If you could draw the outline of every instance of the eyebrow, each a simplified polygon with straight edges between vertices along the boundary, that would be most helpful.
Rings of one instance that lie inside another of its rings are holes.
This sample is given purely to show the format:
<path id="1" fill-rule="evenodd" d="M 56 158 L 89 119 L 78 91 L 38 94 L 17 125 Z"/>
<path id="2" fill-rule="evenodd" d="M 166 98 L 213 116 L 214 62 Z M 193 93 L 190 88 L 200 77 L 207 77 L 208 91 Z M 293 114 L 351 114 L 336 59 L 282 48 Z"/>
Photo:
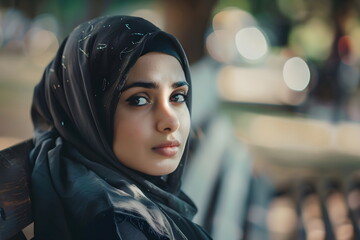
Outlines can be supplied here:
<path id="1" fill-rule="evenodd" d="M 123 92 L 131 88 L 139 87 L 143 88 L 152 89 L 158 89 L 159 87 L 159 85 L 157 83 L 153 82 L 135 82 L 133 83 L 123 87 L 122 92 Z M 184 86 L 190 87 L 188 83 L 185 81 L 180 81 L 172 84 L 171 86 L 173 89 Z"/>

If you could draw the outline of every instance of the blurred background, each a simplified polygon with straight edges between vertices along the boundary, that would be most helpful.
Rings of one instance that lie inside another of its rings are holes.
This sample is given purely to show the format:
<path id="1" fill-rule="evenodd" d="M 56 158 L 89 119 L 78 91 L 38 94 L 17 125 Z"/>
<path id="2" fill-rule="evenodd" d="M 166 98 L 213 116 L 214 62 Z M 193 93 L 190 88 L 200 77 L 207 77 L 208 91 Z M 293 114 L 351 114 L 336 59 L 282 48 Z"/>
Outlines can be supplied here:
<path id="1" fill-rule="evenodd" d="M 195 221 L 205 227 L 215 239 L 360 239 L 360 112 L 359 69 L 360 57 L 360 2 L 356 0 L 142 0 L 135 1 L 126 0 L 0 0 L 0 150 L 32 136 L 30 110 L 33 88 L 40 79 L 45 66 L 49 63 L 63 39 L 80 23 L 98 16 L 119 14 L 140 16 L 149 20 L 177 37 L 183 45 L 191 65 L 194 99 L 191 161 L 188 166 L 184 180 L 184 190 L 192 197 L 200 209 Z"/>

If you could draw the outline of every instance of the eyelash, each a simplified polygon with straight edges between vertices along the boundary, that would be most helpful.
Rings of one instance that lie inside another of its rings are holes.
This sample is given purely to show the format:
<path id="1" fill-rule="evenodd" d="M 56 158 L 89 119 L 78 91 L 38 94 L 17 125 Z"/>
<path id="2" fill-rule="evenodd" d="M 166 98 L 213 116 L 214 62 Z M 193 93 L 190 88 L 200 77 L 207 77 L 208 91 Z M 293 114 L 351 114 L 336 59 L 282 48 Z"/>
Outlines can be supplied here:
<path id="1" fill-rule="evenodd" d="M 135 96 L 137 95 L 129 97 L 127 100 L 126 100 L 130 106 L 139 107 L 149 104 L 151 104 L 150 100 L 145 96 Z M 170 98 L 170 100 L 178 104 L 182 104 L 182 103 L 186 102 L 187 98 L 187 94 L 183 93 L 174 93 Z M 183 99 L 179 101 L 173 101 L 176 97 L 181 96 Z M 140 103 L 140 99 L 145 99 L 146 102 L 144 103 Z"/>

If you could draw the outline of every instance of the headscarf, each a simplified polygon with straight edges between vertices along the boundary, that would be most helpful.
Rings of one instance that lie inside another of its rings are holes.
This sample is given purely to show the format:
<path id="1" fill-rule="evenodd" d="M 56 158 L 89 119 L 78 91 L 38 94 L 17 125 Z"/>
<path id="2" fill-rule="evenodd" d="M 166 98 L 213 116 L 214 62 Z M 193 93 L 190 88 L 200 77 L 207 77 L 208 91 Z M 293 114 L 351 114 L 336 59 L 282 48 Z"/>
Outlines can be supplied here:
<path id="1" fill-rule="evenodd" d="M 111 210 L 115 213 L 133 217 L 145 222 L 159 235 L 172 239 L 205 239 L 206 234 L 196 225 L 190 221 L 196 212 L 195 204 L 180 190 L 182 174 L 187 157 L 188 143 L 178 167 L 174 172 L 164 177 L 150 176 L 131 169 L 120 163 L 112 151 L 113 125 L 115 110 L 129 71 L 141 55 L 151 51 L 163 51 L 177 57 L 181 63 L 187 82 L 191 84 L 187 59 L 181 46 L 175 38 L 142 18 L 125 16 L 113 16 L 109 17 L 101 17 L 79 25 L 62 43 L 55 57 L 46 68 L 39 84 L 35 87 L 31 112 L 35 133 L 35 146 L 29 156 L 33 166 L 31 198 L 33 202 L 36 239 L 80 239 L 86 226 L 90 220 L 105 211 Z M 190 91 L 186 103 L 190 112 L 191 104 Z M 161 41 L 166 42 L 166 47 L 161 47 Z"/>

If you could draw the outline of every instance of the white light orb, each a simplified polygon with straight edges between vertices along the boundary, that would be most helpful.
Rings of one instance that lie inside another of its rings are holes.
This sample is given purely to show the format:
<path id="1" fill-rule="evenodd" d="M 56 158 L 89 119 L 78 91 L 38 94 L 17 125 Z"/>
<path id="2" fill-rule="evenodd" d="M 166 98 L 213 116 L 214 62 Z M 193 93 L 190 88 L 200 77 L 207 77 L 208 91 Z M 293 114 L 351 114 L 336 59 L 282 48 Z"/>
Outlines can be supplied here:
<path id="1" fill-rule="evenodd" d="M 268 51 L 268 44 L 266 39 L 264 35 L 258 28 L 254 27 L 247 27 L 249 28 L 244 28 L 238 31 L 235 37 L 236 46 L 241 56 L 248 60 L 255 61 L 260 59 L 265 56 Z"/>
<path id="2" fill-rule="evenodd" d="M 294 57 L 289 59 L 285 62 L 283 69 L 283 76 L 285 83 L 291 90 L 296 91 L 303 91 L 308 85 L 310 81 L 310 71 L 308 66 L 306 62 L 302 59 L 298 57 Z"/>

